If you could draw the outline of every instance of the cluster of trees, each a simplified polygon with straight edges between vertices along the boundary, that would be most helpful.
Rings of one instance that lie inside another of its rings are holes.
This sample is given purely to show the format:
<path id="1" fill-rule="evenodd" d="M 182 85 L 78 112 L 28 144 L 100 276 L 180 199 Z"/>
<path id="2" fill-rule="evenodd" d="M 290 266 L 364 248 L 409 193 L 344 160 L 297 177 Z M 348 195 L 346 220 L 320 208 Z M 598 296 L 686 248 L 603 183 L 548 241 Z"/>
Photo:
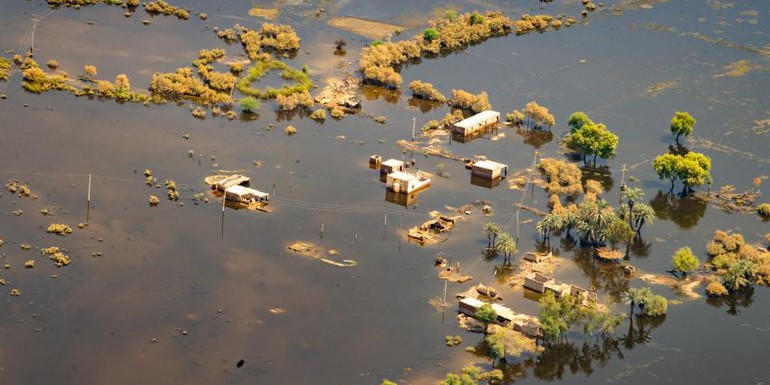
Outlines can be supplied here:
<path id="1" fill-rule="evenodd" d="M 564 137 L 564 142 L 567 147 L 581 154 L 585 163 L 586 161 L 586 156 L 593 156 L 593 163 L 596 164 L 597 157 L 604 159 L 613 158 L 619 141 L 618 136 L 608 130 L 604 124 L 592 122 L 584 112 L 574 112 L 567 121 L 571 131 Z"/>
<path id="2" fill-rule="evenodd" d="M 629 311 L 629 317 L 633 317 L 636 307 L 640 310 L 640 316 L 655 317 L 665 315 L 667 311 L 667 301 L 665 297 L 653 293 L 647 286 L 643 288 L 633 288 L 627 291 L 624 296 L 624 302 L 630 306 Z"/>
<path id="3" fill-rule="evenodd" d="M 158 0 L 154 1 L 150 1 L 144 4 L 145 10 L 149 13 L 169 15 L 173 15 L 180 19 L 184 19 L 185 20 L 189 18 L 189 11 L 170 4 L 163 0 Z"/>
<path id="4" fill-rule="evenodd" d="M 527 126 L 531 128 L 541 128 L 546 127 L 550 128 L 556 124 L 554 116 L 550 113 L 548 108 L 538 105 L 536 102 L 532 101 L 527 103 L 523 111 L 524 116 L 527 118 Z"/>
<path id="5" fill-rule="evenodd" d="M 497 369 L 494 369 L 488 372 L 485 372 L 480 368 L 474 365 L 467 365 L 461 369 L 460 374 L 451 373 L 447 373 L 445 379 L 438 384 L 443 385 L 478 385 L 479 381 L 500 382 L 503 378 L 503 372 Z M 395 383 L 388 381 L 387 383 L 383 381 L 382 385 L 395 385 Z"/>
<path id="6" fill-rule="evenodd" d="M 278 51 L 295 51 L 299 49 L 300 45 L 300 38 L 292 27 L 288 25 L 278 24 L 264 23 L 258 31 L 246 28 L 239 25 L 235 27 L 239 32 L 237 35 L 251 60 L 258 60 L 263 56 L 260 51 L 266 49 L 272 49 Z M 231 41 L 235 30 L 226 29 L 226 30 L 216 32 L 220 38 Z"/>
<path id="7" fill-rule="evenodd" d="M 172 99 L 190 98 L 207 103 L 230 103 L 232 99 L 228 93 L 220 92 L 211 88 L 195 75 L 191 67 L 182 67 L 171 73 L 154 73 L 151 79 L 150 86 L 150 90 L 154 93 L 162 97 Z"/>
<path id="8" fill-rule="evenodd" d="M 444 95 L 434 88 L 433 84 L 429 83 L 424 83 L 419 80 L 415 80 L 409 84 L 409 88 L 415 97 L 438 102 L 441 103 L 445 103 L 447 99 Z"/>
<path id="9" fill-rule="evenodd" d="M 482 41 L 490 37 L 507 33 L 512 27 L 513 21 L 499 12 L 489 12 L 483 15 L 475 12 L 433 20 L 429 23 L 429 27 L 411 39 L 397 42 L 386 41 L 366 47 L 362 51 L 359 58 L 359 69 L 364 76 L 364 81 L 382 85 L 393 88 L 398 88 L 402 82 L 399 74 L 394 71 L 395 75 L 391 75 L 391 81 L 387 83 L 375 78 L 370 78 L 368 74 L 391 74 L 384 67 L 393 68 L 410 60 L 419 58 L 425 54 L 437 54 L 443 51 L 458 49 L 470 44 Z M 381 67 L 377 71 L 372 67 Z"/>
<path id="10" fill-rule="evenodd" d="M 707 288 L 707 293 L 713 296 L 725 294 L 753 284 L 770 285 L 770 252 L 758 249 L 746 243 L 742 234 L 732 234 L 722 231 L 716 231 L 712 240 L 707 244 L 706 251 L 712 257 L 708 264 L 720 281 L 712 281 Z"/>
<path id="11" fill-rule="evenodd" d="M 701 153 L 692 152 L 688 152 L 684 155 L 678 154 L 668 153 L 657 156 L 653 161 L 653 167 L 660 179 L 668 179 L 671 183 L 671 189 L 673 190 L 675 181 L 679 179 L 682 183 L 685 191 L 691 191 L 693 187 L 705 184 L 711 185 L 713 180 L 710 174 L 711 166 L 711 161 L 709 157 Z"/>
<path id="12" fill-rule="evenodd" d="M 512 256 L 518 253 L 518 247 L 515 238 L 510 233 L 502 231 L 498 225 L 492 222 L 489 222 L 484 225 L 484 231 L 487 235 L 488 239 L 487 255 L 493 255 L 502 254 L 506 261 L 510 261 Z"/>
<path id="13" fill-rule="evenodd" d="M 546 184 L 542 187 L 551 195 L 562 195 L 574 198 L 583 193 L 582 178 L 582 172 L 577 165 L 552 158 L 542 158 L 538 164 L 538 169 L 546 176 Z"/>
<path id="14" fill-rule="evenodd" d="M 488 110 L 492 108 L 488 98 L 488 94 L 483 91 L 477 95 L 475 95 L 466 91 L 453 89 L 452 91 L 452 95 L 448 102 L 449 105 L 456 108 L 470 110 L 475 113 L 477 113 Z"/>
<path id="15" fill-rule="evenodd" d="M 551 343 L 565 337 L 570 330 L 575 330 L 592 335 L 596 333 L 611 334 L 622 321 L 624 317 L 619 315 L 613 314 L 606 310 L 601 308 L 594 302 L 586 302 L 578 296 L 564 295 L 558 298 L 550 290 L 539 301 L 540 309 L 538 317 L 540 321 L 542 334 L 545 341 Z"/>

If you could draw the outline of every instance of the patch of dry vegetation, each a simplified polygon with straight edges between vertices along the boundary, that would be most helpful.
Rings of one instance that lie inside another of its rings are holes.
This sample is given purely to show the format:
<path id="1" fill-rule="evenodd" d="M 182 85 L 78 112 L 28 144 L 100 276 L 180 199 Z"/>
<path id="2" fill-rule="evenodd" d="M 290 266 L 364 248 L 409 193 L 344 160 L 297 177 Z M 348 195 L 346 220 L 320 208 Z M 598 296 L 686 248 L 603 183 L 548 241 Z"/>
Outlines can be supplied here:
<path id="1" fill-rule="evenodd" d="M 438 102 L 441 103 L 446 103 L 446 97 L 434 88 L 433 84 L 429 83 L 424 83 L 419 80 L 415 80 L 409 84 L 409 90 L 413 93 L 414 97 Z"/>
<path id="2" fill-rule="evenodd" d="M 9 76 L 12 65 L 11 63 L 6 57 L 0 56 L 0 80 L 6 80 Z"/>
<path id="3" fill-rule="evenodd" d="M 173 100 L 186 99 L 191 99 L 194 101 L 204 103 L 230 103 L 232 100 L 229 93 L 220 92 L 208 86 L 195 75 L 192 68 L 188 67 L 182 67 L 171 73 L 154 73 L 151 80 L 150 89 L 157 96 Z"/>
<path id="4" fill-rule="evenodd" d="M 466 109 L 477 113 L 491 109 L 492 107 L 490 103 L 486 92 L 482 92 L 476 95 L 463 90 L 454 90 L 453 88 L 451 98 L 449 99 L 448 104 L 453 107 L 461 109 Z"/>
<path id="5" fill-rule="evenodd" d="M 45 256 L 52 260 L 57 267 L 68 266 L 71 262 L 70 258 L 59 248 L 55 246 L 41 249 L 41 253 Z"/>
<path id="6" fill-rule="evenodd" d="M 754 283 L 761 285 L 770 285 L 770 252 L 753 246 L 746 243 L 742 235 L 736 233 L 732 234 L 718 230 L 711 241 L 707 244 L 706 251 L 712 257 L 707 265 L 712 269 L 726 287 L 731 290 L 737 290 L 744 286 Z"/>
<path id="7" fill-rule="evenodd" d="M 184 19 L 185 20 L 189 18 L 189 11 L 176 6 L 170 4 L 163 0 L 159 0 L 155 1 L 151 1 L 144 4 L 144 7 L 147 12 L 152 14 L 156 14 L 173 15 L 180 19 Z"/>
<path id="8" fill-rule="evenodd" d="M 64 224 L 57 223 L 53 223 L 49 225 L 47 229 L 47 233 L 50 233 L 62 236 L 64 236 L 72 233 L 72 230 L 68 225 Z"/>
<path id="9" fill-rule="evenodd" d="M 562 195 L 574 198 L 583 193 L 583 188 L 581 180 L 582 173 L 578 166 L 574 164 L 551 158 L 542 158 L 538 165 L 539 170 L 545 175 L 547 183 L 543 187 L 549 194 Z"/>

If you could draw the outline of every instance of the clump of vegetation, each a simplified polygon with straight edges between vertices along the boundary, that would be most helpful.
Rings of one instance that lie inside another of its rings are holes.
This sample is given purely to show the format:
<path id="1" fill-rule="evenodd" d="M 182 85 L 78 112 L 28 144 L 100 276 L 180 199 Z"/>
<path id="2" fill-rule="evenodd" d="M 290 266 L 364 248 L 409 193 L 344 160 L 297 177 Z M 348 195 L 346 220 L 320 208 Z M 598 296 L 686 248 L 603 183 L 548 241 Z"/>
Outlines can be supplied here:
<path id="1" fill-rule="evenodd" d="M 527 103 L 523 111 L 523 115 L 527 118 L 527 126 L 531 128 L 541 128 L 546 127 L 550 128 L 556 124 L 554 116 L 550 113 L 548 108 L 539 105 L 533 101 L 528 103 Z"/>
<path id="2" fill-rule="evenodd" d="M 64 236 L 72 233 L 73 232 L 71 228 L 65 224 L 55 223 L 49 225 L 47 229 L 47 233 L 52 233 L 57 235 Z"/>
<path id="3" fill-rule="evenodd" d="M 54 247 L 50 247 L 41 249 L 41 253 L 46 256 L 51 260 L 52 260 L 57 267 L 68 266 L 71 262 L 69 257 L 57 247 L 53 246 Z"/>
<path id="4" fill-rule="evenodd" d="M 706 251 L 711 257 L 708 265 L 721 280 L 722 284 L 731 292 L 752 284 L 766 285 L 770 284 L 770 253 L 763 249 L 759 249 L 747 244 L 741 234 L 732 234 L 722 231 L 716 231 L 712 240 L 707 244 Z"/>
<path id="5" fill-rule="evenodd" d="M 155 206 L 159 205 L 160 201 L 158 197 L 154 195 L 150 195 L 149 198 L 149 202 L 150 206 L 155 207 Z"/>
<path id="6" fill-rule="evenodd" d="M 330 114 L 334 119 L 340 119 L 344 118 L 345 114 L 344 110 L 336 106 L 332 108 L 331 107 Z"/>
<path id="7" fill-rule="evenodd" d="M 297 133 L 297 129 L 294 126 L 290 125 L 286 127 L 285 126 L 284 132 L 288 135 L 293 135 Z"/>
<path id="8" fill-rule="evenodd" d="M 154 172 L 150 169 L 145 169 L 143 173 L 143 174 L 145 177 L 145 181 L 148 186 L 152 186 L 154 182 L 153 173 Z"/>
<path id="9" fill-rule="evenodd" d="M 317 109 L 311 113 L 310 118 L 316 121 L 322 122 L 326 120 L 327 114 L 326 116 L 326 111 L 323 109 Z"/>
<path id="10" fill-rule="evenodd" d="M 59 65 L 57 61 L 52 59 L 45 64 L 52 70 L 53 70 L 57 69 Z"/>
<path id="11" fill-rule="evenodd" d="M 85 88 L 81 91 L 86 94 L 90 94 L 94 93 L 99 96 L 125 102 L 144 102 L 150 100 L 149 95 L 132 91 L 129 78 L 126 74 L 120 74 L 116 76 L 114 85 L 108 81 L 100 80 L 97 81 L 95 90 L 89 87 L 83 87 Z"/>
<path id="12" fill-rule="evenodd" d="M 198 18 L 199 16 L 200 20 L 207 20 L 208 18 L 208 14 L 206 13 L 199 13 Z"/>
<path id="13" fill-rule="evenodd" d="M 571 130 L 564 138 L 564 144 L 569 148 L 581 154 L 583 158 L 584 163 L 587 161 L 586 156 L 593 155 L 593 163 L 596 163 L 597 156 L 603 159 L 613 158 L 619 141 L 618 136 L 608 130 L 604 124 L 600 123 L 595 123 L 581 112 L 571 114 L 568 124 Z"/>
<path id="14" fill-rule="evenodd" d="M 770 217 L 770 203 L 763 203 L 759 205 L 758 205 L 756 209 L 757 212 L 760 216 L 765 217 Z"/>
<path id="15" fill-rule="evenodd" d="M 35 264 L 35 261 L 30 259 L 31 260 L 27 260 L 24 264 L 24 268 L 26 269 L 30 269 L 34 268 Z"/>
<path id="16" fill-rule="evenodd" d="M 696 271 L 700 267 L 700 262 L 697 257 L 693 253 L 691 247 L 682 247 L 675 252 L 672 257 L 672 263 L 675 271 L 679 272 L 684 275 Z"/>
<path id="17" fill-rule="evenodd" d="M 717 280 L 711 280 L 706 288 L 706 294 L 710 297 L 718 297 L 723 296 L 729 294 L 728 289 L 722 283 Z"/>
<path id="18" fill-rule="evenodd" d="M 415 80 L 409 84 L 409 90 L 413 93 L 414 97 L 438 102 L 442 103 L 446 102 L 446 97 L 433 87 L 432 83 L 424 83 L 419 80 Z"/>
<path id="19" fill-rule="evenodd" d="M 617 326 L 621 323 L 624 317 L 607 312 L 591 301 L 584 301 L 580 296 L 564 295 L 557 299 L 553 292 L 549 291 L 539 301 L 540 309 L 538 317 L 540 321 L 544 340 L 551 342 L 557 340 L 569 331 L 574 329 L 581 330 L 587 334 L 600 333 L 612 333 Z"/>
<path id="20" fill-rule="evenodd" d="M 12 65 L 11 63 L 6 57 L 0 56 L 0 80 L 6 80 L 9 76 Z"/>
<path id="21" fill-rule="evenodd" d="M 462 342 L 462 337 L 458 335 L 454 336 L 447 335 L 445 338 L 446 345 L 451 347 L 452 346 L 457 346 L 461 344 Z"/>
<path id="22" fill-rule="evenodd" d="M 199 119 L 204 119 L 206 116 L 206 111 L 199 107 L 194 107 L 196 108 L 192 109 L 191 114 L 195 117 Z"/>
<path id="23" fill-rule="evenodd" d="M 192 63 L 198 70 L 200 75 L 211 88 L 220 91 L 229 92 L 234 88 L 236 77 L 231 73 L 214 71 L 213 66 L 210 64 L 217 60 L 223 58 L 225 54 L 224 49 L 218 49 L 208 50 L 204 49 L 199 51 L 197 60 Z"/>
<path id="24" fill-rule="evenodd" d="M 173 180 L 166 180 L 165 184 L 167 191 L 167 196 L 168 200 L 175 201 L 179 200 L 179 196 L 180 196 L 175 183 Z"/>
<path id="25" fill-rule="evenodd" d="M 243 63 L 237 62 L 235 62 L 230 64 L 230 69 L 231 73 L 235 74 L 239 74 L 243 71 L 244 67 L 243 68 Z"/>
<path id="26" fill-rule="evenodd" d="M 219 38 L 224 40 L 227 42 L 233 42 L 238 40 L 238 35 L 234 29 L 229 28 L 222 30 L 216 31 L 217 35 Z"/>
<path id="27" fill-rule="evenodd" d="M 6 189 L 12 194 L 18 194 L 22 197 L 30 197 L 31 191 L 27 185 L 21 184 L 16 180 L 8 180 L 5 184 Z"/>
<path id="28" fill-rule="evenodd" d="M 644 288 L 632 288 L 625 293 L 624 300 L 626 304 L 630 305 L 630 315 L 633 315 L 636 307 L 641 311 L 640 315 L 651 317 L 666 315 L 668 302 L 665 297 L 653 294 L 649 287 Z"/>
<path id="29" fill-rule="evenodd" d="M 308 74 L 300 70 L 295 69 L 280 61 L 276 60 L 260 60 L 253 66 L 249 68 L 247 75 L 240 79 L 237 84 L 238 90 L 245 95 L 253 96 L 259 98 L 266 99 L 275 98 L 279 95 L 287 96 L 308 91 L 312 88 L 314 84 Z M 295 84 L 278 89 L 271 87 L 264 89 L 251 88 L 251 84 L 264 76 L 268 71 L 273 69 L 277 70 L 281 70 L 281 77 L 288 80 L 293 80 Z"/>
<path id="30" fill-rule="evenodd" d="M 162 97 L 176 100 L 185 98 L 206 103 L 227 103 L 231 102 L 231 98 L 228 92 L 220 92 L 210 87 L 194 75 L 192 68 L 186 67 L 182 67 L 171 73 L 153 73 L 150 85 L 150 90 L 154 93 Z"/>
<path id="31" fill-rule="evenodd" d="M 302 91 L 302 92 L 291 94 L 287 96 L 281 94 L 277 95 L 276 100 L 281 111 L 291 111 L 295 110 L 299 107 L 310 110 L 314 104 L 314 100 L 308 91 Z"/>
<path id="32" fill-rule="evenodd" d="M 525 115 L 521 111 L 514 109 L 514 110 L 507 114 L 506 115 L 506 121 L 518 126 L 521 126 L 524 122 Z"/>
<path id="33" fill-rule="evenodd" d="M 173 15 L 180 19 L 184 19 L 185 20 L 189 18 L 189 11 L 170 4 L 163 0 L 156 0 L 144 4 L 145 9 L 148 13 L 155 14 Z"/>
<path id="34" fill-rule="evenodd" d="M 258 60 L 260 57 L 260 50 L 264 48 L 279 51 L 294 51 L 300 48 L 300 38 L 291 26 L 285 25 L 265 23 L 259 31 L 249 29 L 240 27 L 241 31 L 238 36 L 251 60 Z M 220 38 L 228 39 L 230 34 L 229 32 L 224 32 Z"/>
<path id="35" fill-rule="evenodd" d="M 67 83 L 68 78 L 66 72 L 51 73 L 47 73 L 40 68 L 37 64 L 33 62 L 26 66 L 22 65 L 22 68 L 27 67 L 22 71 L 23 83 L 23 88 L 28 91 L 35 93 L 40 93 L 52 90 L 60 90 L 74 92 L 78 90 Z"/>
<path id="36" fill-rule="evenodd" d="M 18 289 L 12 289 L 10 292 L 10 296 L 13 297 L 20 296 L 22 292 Z"/>
<path id="37" fill-rule="evenodd" d="M 574 198 L 583 193 L 583 186 L 581 181 L 582 173 L 580 169 L 574 164 L 551 158 L 542 158 L 538 165 L 539 170 L 546 176 L 546 184 L 543 188 L 550 194 L 562 195 Z"/>
<path id="38" fill-rule="evenodd" d="M 249 113 L 254 113 L 260 108 L 261 104 L 259 100 L 251 96 L 246 97 L 241 99 L 239 103 L 243 111 Z"/>
<path id="39" fill-rule="evenodd" d="M 456 90 L 452 89 L 452 96 L 448 102 L 450 106 L 457 108 L 470 110 L 476 113 L 492 109 L 488 99 L 488 94 L 485 92 L 475 95 L 463 90 Z"/>
<path id="40" fill-rule="evenodd" d="M 710 158 L 704 154 L 691 151 L 684 155 L 667 153 L 658 156 L 654 159 L 652 164 L 655 171 L 658 175 L 660 179 L 670 179 L 672 190 L 677 179 L 681 181 L 684 187 L 684 191 L 692 191 L 693 187 L 702 185 L 707 183 L 711 183 L 712 179 L 710 174 L 711 164 Z"/>

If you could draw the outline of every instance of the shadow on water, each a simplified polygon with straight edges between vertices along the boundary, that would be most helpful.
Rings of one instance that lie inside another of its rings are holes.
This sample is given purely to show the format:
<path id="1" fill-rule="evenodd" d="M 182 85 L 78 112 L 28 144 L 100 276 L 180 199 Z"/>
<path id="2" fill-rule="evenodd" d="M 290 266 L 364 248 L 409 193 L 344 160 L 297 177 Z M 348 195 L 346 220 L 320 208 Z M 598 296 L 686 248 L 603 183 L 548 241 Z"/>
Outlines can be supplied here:
<path id="1" fill-rule="evenodd" d="M 554 136 L 552 131 L 548 130 L 543 130 L 535 129 L 529 130 L 518 126 L 515 133 L 523 138 L 523 143 L 531 146 L 535 149 L 539 149 L 543 146 L 551 142 Z"/>
<path id="2" fill-rule="evenodd" d="M 432 101 L 412 97 L 408 99 L 408 103 L 409 107 L 415 108 L 419 109 L 421 113 L 427 113 L 435 109 L 440 108 L 444 104 L 438 102 Z"/>
<path id="3" fill-rule="evenodd" d="M 658 219 L 670 221 L 674 222 L 679 228 L 688 229 L 695 227 L 706 212 L 706 204 L 698 201 L 690 197 L 664 192 L 659 190 L 654 197 L 650 200 L 649 205 L 655 210 L 655 214 Z"/>
<path id="4" fill-rule="evenodd" d="M 619 302 L 624 294 L 629 288 L 629 280 L 618 263 L 611 262 L 609 263 L 598 260 L 594 255 L 593 248 L 587 247 L 574 248 L 573 255 L 573 261 L 576 265 L 589 279 L 590 285 L 598 290 L 602 290 L 608 294 L 614 302 Z"/>
<path id="5" fill-rule="evenodd" d="M 589 165 L 584 165 L 580 168 L 582 172 L 582 181 L 584 184 L 586 180 L 591 179 L 596 180 L 601 183 L 602 189 L 606 192 L 611 191 L 614 185 L 614 180 L 612 177 L 612 173 L 609 167 L 605 165 L 597 166 L 591 164 L 587 164 Z"/>
<path id="6" fill-rule="evenodd" d="M 370 85 L 361 85 L 361 94 L 366 100 L 373 101 L 382 99 L 384 101 L 390 104 L 394 104 L 398 103 L 401 95 L 401 92 L 398 90 L 391 90 L 376 86 Z"/>

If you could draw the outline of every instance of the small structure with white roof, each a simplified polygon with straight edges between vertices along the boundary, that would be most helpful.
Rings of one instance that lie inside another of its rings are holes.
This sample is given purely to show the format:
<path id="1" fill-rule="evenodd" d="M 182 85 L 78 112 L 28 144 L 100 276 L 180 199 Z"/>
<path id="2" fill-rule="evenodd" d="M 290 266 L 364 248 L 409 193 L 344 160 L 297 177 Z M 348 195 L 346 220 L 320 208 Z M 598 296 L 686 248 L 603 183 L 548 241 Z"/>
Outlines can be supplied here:
<path id="1" fill-rule="evenodd" d="M 483 160 L 473 163 L 471 168 L 471 172 L 473 176 L 481 177 L 492 180 L 501 178 L 507 176 L 508 170 L 508 165 L 489 160 Z"/>
<path id="2" fill-rule="evenodd" d="M 414 192 L 428 187 L 431 183 L 430 174 L 422 172 L 417 172 L 417 174 L 413 174 L 400 171 L 388 173 L 386 182 L 387 188 L 393 192 L 410 194 Z"/>
<path id="3" fill-rule="evenodd" d="M 269 193 L 262 192 L 257 190 L 239 185 L 235 185 L 227 188 L 224 192 L 225 194 L 225 199 L 229 201 L 246 204 L 257 203 L 264 203 L 269 201 L 270 197 Z"/>
<path id="4" fill-rule="evenodd" d="M 454 133 L 461 136 L 470 136 L 475 134 L 480 131 L 481 131 L 490 126 L 495 125 L 500 122 L 500 113 L 496 111 L 487 110 L 465 119 L 451 125 Z"/>
<path id="5" fill-rule="evenodd" d="M 381 163 L 380 172 L 383 174 L 388 174 L 399 171 L 404 171 L 405 166 L 405 162 L 395 159 L 391 158 Z"/>

